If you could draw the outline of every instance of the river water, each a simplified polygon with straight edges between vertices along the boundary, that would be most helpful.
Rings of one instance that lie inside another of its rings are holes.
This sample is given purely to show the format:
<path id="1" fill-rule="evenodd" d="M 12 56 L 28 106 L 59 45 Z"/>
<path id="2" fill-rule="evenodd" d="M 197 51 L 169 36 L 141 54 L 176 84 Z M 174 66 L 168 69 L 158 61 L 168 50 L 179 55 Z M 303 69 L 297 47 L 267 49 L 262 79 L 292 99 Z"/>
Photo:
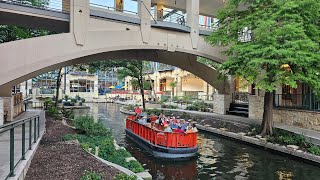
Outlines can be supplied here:
<path id="1" fill-rule="evenodd" d="M 113 135 L 120 146 L 124 146 L 139 162 L 143 164 L 145 169 L 149 169 L 154 179 L 160 180 L 165 179 L 171 180 L 190 179 L 196 179 L 205 180 L 214 179 L 218 180 L 229 179 L 237 179 L 242 180 L 247 179 L 260 180 L 273 180 L 275 179 L 282 180 L 296 179 L 301 180 L 320 180 L 320 167 L 305 163 L 296 160 L 246 145 L 242 144 L 206 133 L 199 132 L 198 145 L 199 143 L 199 155 L 191 160 L 181 161 L 173 161 L 159 160 L 155 159 L 125 136 L 125 115 L 119 111 L 120 105 L 116 104 L 109 104 L 102 103 L 98 104 L 89 104 L 91 110 L 76 110 L 75 115 L 82 115 L 89 114 L 100 120 L 108 128 L 112 129 Z"/>

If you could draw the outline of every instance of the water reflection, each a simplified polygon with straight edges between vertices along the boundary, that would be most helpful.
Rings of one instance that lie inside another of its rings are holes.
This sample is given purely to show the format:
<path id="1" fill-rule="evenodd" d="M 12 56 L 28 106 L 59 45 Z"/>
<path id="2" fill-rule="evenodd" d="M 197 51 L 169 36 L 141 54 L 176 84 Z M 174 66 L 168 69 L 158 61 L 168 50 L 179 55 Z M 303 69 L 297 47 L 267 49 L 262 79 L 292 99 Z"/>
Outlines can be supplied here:
<path id="1" fill-rule="evenodd" d="M 287 180 L 291 179 L 312 180 L 316 180 L 320 179 L 320 168 L 271 153 L 258 149 L 221 138 L 205 133 L 199 133 L 199 154 L 196 158 L 186 161 L 167 161 L 155 159 L 138 147 L 129 139 L 125 137 L 125 115 L 119 112 L 119 105 L 113 104 L 90 104 L 91 110 L 77 110 L 76 114 L 90 114 L 101 121 L 107 127 L 111 128 L 114 136 L 118 143 L 123 146 L 137 159 L 143 164 L 146 169 L 149 169 L 154 179 L 162 180 L 166 179 L 179 180 L 199 179 L 203 180 L 214 179 L 218 180 L 223 179 L 237 179 L 241 180 L 245 179 L 262 180 Z"/>

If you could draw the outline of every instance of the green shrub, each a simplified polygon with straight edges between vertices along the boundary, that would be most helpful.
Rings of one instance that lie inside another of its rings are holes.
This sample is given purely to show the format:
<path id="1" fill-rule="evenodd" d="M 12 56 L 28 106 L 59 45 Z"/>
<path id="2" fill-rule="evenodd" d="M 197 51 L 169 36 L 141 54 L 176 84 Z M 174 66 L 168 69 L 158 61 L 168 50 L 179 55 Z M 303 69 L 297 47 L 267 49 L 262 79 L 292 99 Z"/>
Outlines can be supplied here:
<path id="1" fill-rule="evenodd" d="M 132 175 L 128 175 L 124 173 L 121 173 L 114 177 L 115 180 L 137 180 L 137 177 Z"/>
<path id="2" fill-rule="evenodd" d="M 146 112 L 147 114 L 152 115 L 150 114 L 159 115 L 161 112 L 161 110 L 157 109 L 147 109 Z"/>
<path id="3" fill-rule="evenodd" d="M 77 99 L 73 99 L 72 97 L 71 101 L 72 103 L 76 103 L 77 101 Z"/>
<path id="4" fill-rule="evenodd" d="M 82 106 L 83 104 L 81 100 L 79 103 L 79 106 Z"/>
<path id="5" fill-rule="evenodd" d="M 65 95 L 64 99 L 67 100 L 68 100 L 69 96 L 67 95 Z"/>
<path id="6" fill-rule="evenodd" d="M 94 122 L 94 118 L 91 116 L 79 116 L 81 117 L 77 117 L 73 122 L 74 126 L 78 129 L 86 133 L 87 135 L 92 136 L 111 136 L 111 134 L 110 130 L 104 127 L 101 123 L 102 122 Z"/>
<path id="7" fill-rule="evenodd" d="M 83 98 L 81 98 L 81 102 L 84 103 L 85 101 L 85 99 Z"/>
<path id="8" fill-rule="evenodd" d="M 50 108 L 49 106 L 48 112 L 52 117 L 57 118 L 59 117 L 59 111 L 57 107 L 53 106 L 51 106 Z"/>
<path id="9" fill-rule="evenodd" d="M 126 168 L 127 168 L 136 173 L 141 172 L 145 171 L 144 170 L 144 169 L 141 164 L 137 161 L 133 161 L 135 160 L 128 162 L 127 161 Z"/>
<path id="10" fill-rule="evenodd" d="M 58 99 L 58 103 L 62 103 L 62 99 Z"/>
<path id="11" fill-rule="evenodd" d="M 169 100 L 169 96 L 161 96 L 161 98 L 160 102 L 163 103 L 168 101 Z"/>
<path id="12" fill-rule="evenodd" d="M 320 156 L 320 147 L 315 145 L 312 145 L 309 149 L 308 147 L 308 152 L 310 152 L 310 153 L 315 155 Z"/>
<path id="13" fill-rule="evenodd" d="M 84 180 L 102 180 L 102 176 L 94 172 L 89 171 L 85 170 L 84 175 L 79 179 Z"/>
<path id="14" fill-rule="evenodd" d="M 167 105 L 163 104 L 162 103 L 161 108 L 175 109 L 179 108 L 178 107 L 174 105 Z"/>
<path id="15" fill-rule="evenodd" d="M 66 109 L 62 107 L 61 109 L 61 113 L 63 117 L 70 119 L 73 119 L 74 118 L 74 114 L 73 109 Z"/>
<path id="16" fill-rule="evenodd" d="M 199 107 L 194 105 L 189 105 L 191 106 L 187 106 L 186 110 L 199 111 L 200 108 Z"/>

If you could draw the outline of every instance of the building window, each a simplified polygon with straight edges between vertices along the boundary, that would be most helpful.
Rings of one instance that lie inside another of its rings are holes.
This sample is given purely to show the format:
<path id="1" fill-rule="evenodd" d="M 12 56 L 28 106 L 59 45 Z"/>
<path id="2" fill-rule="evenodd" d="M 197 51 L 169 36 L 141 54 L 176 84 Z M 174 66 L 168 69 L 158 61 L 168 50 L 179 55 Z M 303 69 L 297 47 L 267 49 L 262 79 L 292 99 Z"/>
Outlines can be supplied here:
<path id="1" fill-rule="evenodd" d="M 76 79 L 74 80 L 70 80 L 70 92 L 94 92 L 94 81 L 92 81 L 84 79 Z"/>

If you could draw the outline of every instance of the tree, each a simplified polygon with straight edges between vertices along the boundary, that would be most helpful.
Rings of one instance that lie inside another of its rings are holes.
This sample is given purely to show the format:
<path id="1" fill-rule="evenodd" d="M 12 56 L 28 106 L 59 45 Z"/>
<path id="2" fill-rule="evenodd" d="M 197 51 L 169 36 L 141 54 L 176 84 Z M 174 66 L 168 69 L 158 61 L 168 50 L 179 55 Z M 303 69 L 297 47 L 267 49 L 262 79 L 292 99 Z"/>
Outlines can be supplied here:
<path id="1" fill-rule="evenodd" d="M 228 4 L 218 13 L 219 29 L 206 39 L 213 45 L 225 46 L 229 47 L 225 52 L 229 59 L 220 67 L 231 75 L 242 77 L 250 83 L 254 83 L 257 89 L 265 90 L 263 118 L 260 135 L 272 134 L 273 118 L 273 91 L 283 84 L 288 85 L 293 88 L 297 88 L 297 82 L 301 82 L 307 84 L 313 88 L 315 92 L 319 92 L 320 86 L 320 55 L 319 51 L 320 37 L 320 1 L 314 0 L 229 0 Z"/>
<path id="2" fill-rule="evenodd" d="M 144 74 L 144 65 L 143 61 L 133 60 L 107 60 L 105 61 L 99 61 L 88 63 L 90 73 L 91 72 L 95 72 L 98 70 L 107 71 L 111 69 L 112 68 L 117 68 L 117 73 L 118 79 L 123 79 L 127 77 L 128 76 L 132 77 L 137 84 L 140 90 L 141 98 L 142 96 L 142 102 L 143 108 L 145 111 L 145 106 L 144 85 L 144 81 L 145 81 L 143 76 Z"/>
<path id="3" fill-rule="evenodd" d="M 170 86 L 172 89 L 172 100 L 175 94 L 174 93 L 175 86 L 176 88 L 177 86 L 177 81 L 172 81 L 171 83 L 170 81 Z"/>
<path id="4" fill-rule="evenodd" d="M 130 61 L 122 61 L 123 65 L 117 69 L 117 73 L 118 79 L 123 79 L 128 76 L 129 76 L 136 80 L 140 90 L 140 92 L 142 99 L 143 110 L 145 110 L 145 104 L 144 87 L 143 68 L 143 61 L 132 60 Z"/>

